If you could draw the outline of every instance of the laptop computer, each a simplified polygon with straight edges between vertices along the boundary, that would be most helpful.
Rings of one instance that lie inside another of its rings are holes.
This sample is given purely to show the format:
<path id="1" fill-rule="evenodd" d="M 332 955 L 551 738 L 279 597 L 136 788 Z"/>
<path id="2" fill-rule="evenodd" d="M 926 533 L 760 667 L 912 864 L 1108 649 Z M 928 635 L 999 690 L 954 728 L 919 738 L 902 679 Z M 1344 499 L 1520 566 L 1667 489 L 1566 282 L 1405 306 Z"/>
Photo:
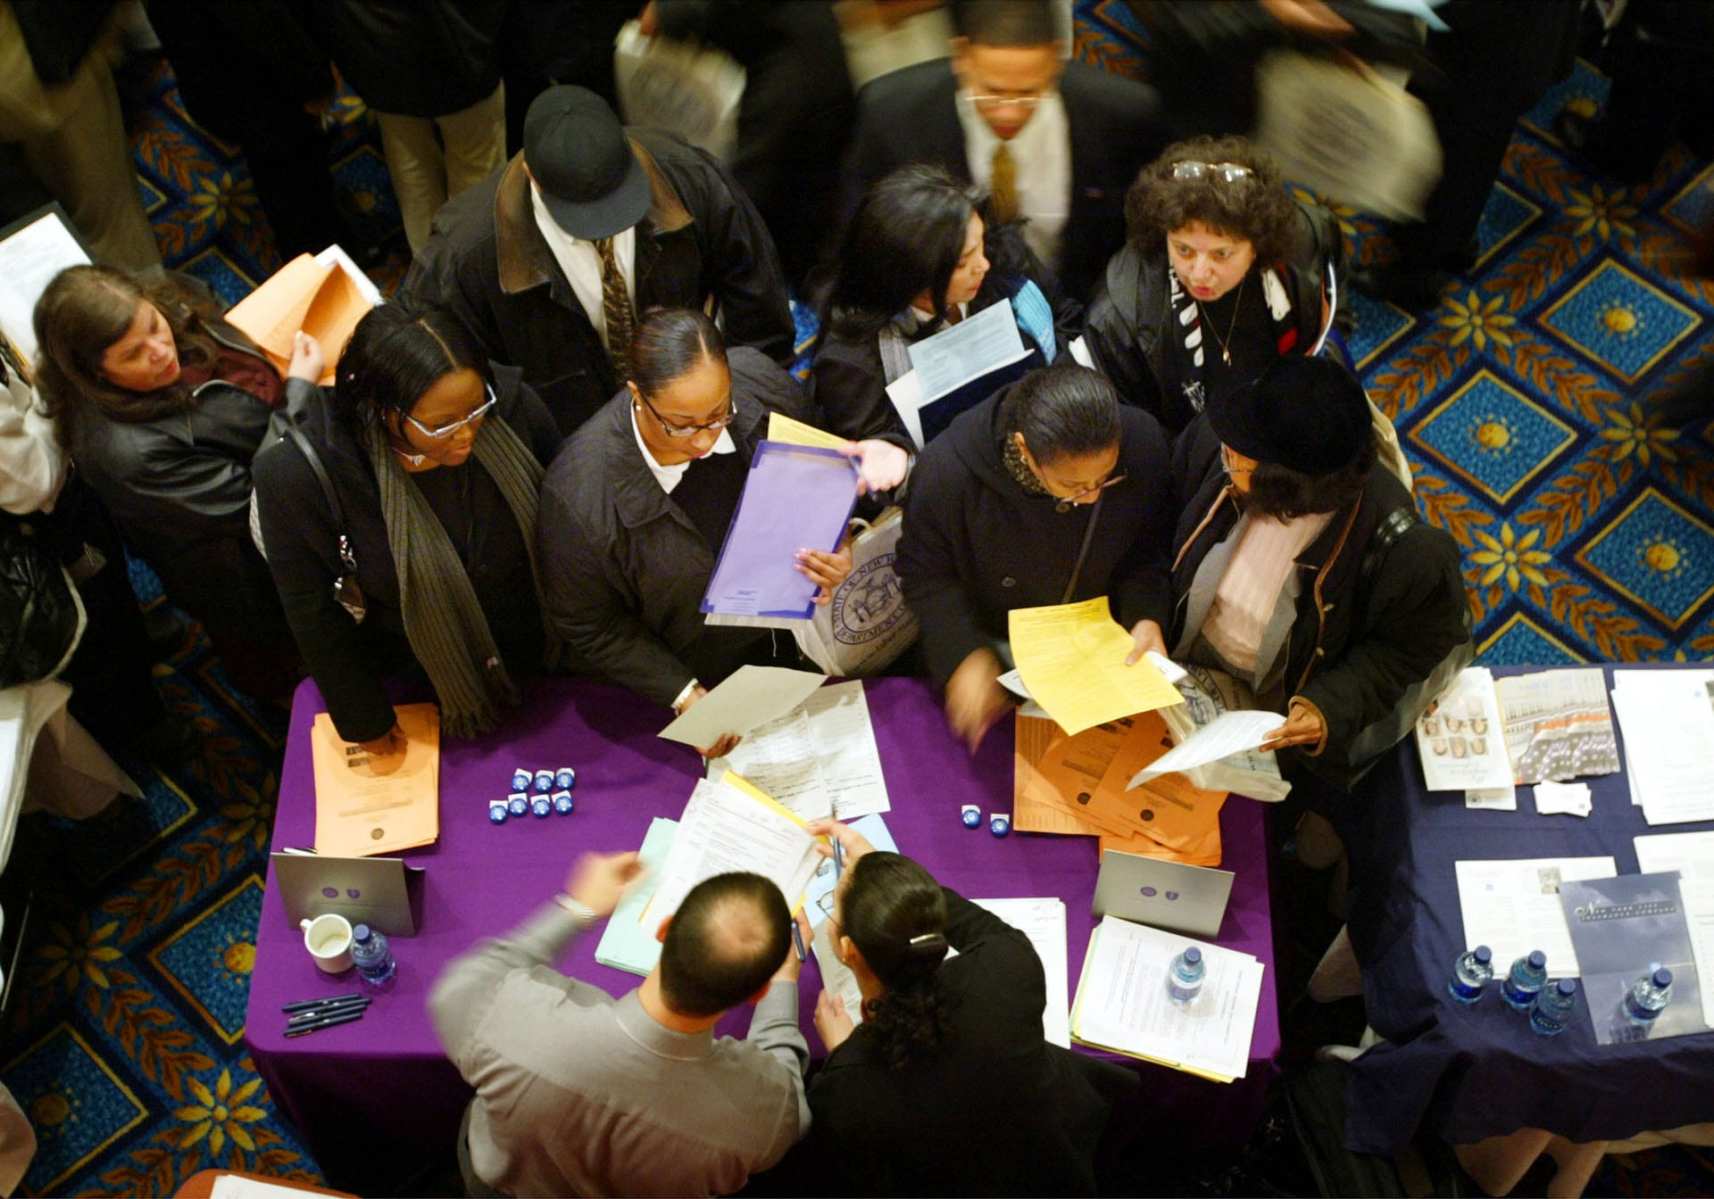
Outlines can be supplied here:
<path id="1" fill-rule="evenodd" d="M 1172 862 L 1116 850 L 1103 851 L 1092 908 L 1095 917 L 1108 915 L 1204 938 L 1214 938 L 1219 932 L 1234 879 L 1233 872 Z"/>

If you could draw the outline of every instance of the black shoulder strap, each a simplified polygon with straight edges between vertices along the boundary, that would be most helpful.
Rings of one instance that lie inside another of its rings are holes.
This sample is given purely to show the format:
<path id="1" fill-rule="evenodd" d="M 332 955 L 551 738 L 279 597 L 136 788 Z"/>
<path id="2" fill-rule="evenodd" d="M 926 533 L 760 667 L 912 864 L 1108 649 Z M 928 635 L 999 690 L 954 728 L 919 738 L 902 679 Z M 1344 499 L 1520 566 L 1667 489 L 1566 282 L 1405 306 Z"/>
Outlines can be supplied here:
<path id="1" fill-rule="evenodd" d="M 315 475 L 327 502 L 338 534 L 338 550 L 342 565 L 348 571 L 355 571 L 356 564 L 341 503 L 337 492 L 318 453 L 298 426 L 294 416 L 288 412 L 283 414 L 279 424 L 282 439 L 289 439 L 298 449 Z"/>
<path id="2" fill-rule="evenodd" d="M 1370 585 L 1388 551 L 1413 527 L 1420 521 L 1413 505 L 1405 505 L 1394 509 L 1381 519 L 1370 539 L 1359 569 L 1359 584 L 1366 588 Z"/>

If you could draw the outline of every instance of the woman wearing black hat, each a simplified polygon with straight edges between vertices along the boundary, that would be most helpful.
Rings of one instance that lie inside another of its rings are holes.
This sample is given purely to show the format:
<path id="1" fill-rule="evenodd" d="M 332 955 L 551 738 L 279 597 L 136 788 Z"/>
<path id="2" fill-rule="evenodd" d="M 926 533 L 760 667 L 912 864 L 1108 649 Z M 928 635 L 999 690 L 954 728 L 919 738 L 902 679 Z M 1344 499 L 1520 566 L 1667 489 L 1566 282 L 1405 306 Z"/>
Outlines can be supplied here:
<path id="1" fill-rule="evenodd" d="M 837 838 L 845 861 L 832 916 L 816 934 L 851 972 L 862 997 L 860 1014 L 825 989 L 817 1002 L 814 1024 L 830 1055 L 809 1086 L 813 1142 L 835 1170 L 833 1194 L 1094 1194 L 1094 1154 L 1109 1115 L 1110 1096 L 1131 1085 L 1118 1068 L 1073 1054 L 1044 1040 L 1042 1020 L 1046 984 L 1042 965 L 1026 935 L 949 889 L 910 858 L 876 850 L 851 827 L 823 820 L 808 831 Z"/>
<path id="2" fill-rule="evenodd" d="M 1294 749 L 1295 764 L 1345 787 L 1406 733 L 1414 717 L 1413 698 L 1470 659 L 1471 650 L 1458 550 L 1447 533 L 1418 521 L 1413 498 L 1390 472 L 1377 469 L 1370 405 L 1354 376 L 1326 358 L 1278 360 L 1257 380 L 1213 402 L 1178 446 L 1179 493 L 1189 498 L 1179 517 L 1172 577 L 1174 608 L 1168 638 L 1175 659 L 1219 667 L 1253 688 L 1259 706 L 1288 716 L 1263 749 Z"/>
<path id="3" fill-rule="evenodd" d="M 948 722 L 972 749 L 1014 703 L 997 681 L 1008 665 L 1008 614 L 1010 610 L 1107 596 L 1115 619 L 1134 634 L 1134 658 L 1146 649 L 1164 649 L 1161 638 L 1171 605 L 1166 557 L 1171 527 L 1170 461 L 1164 436 L 1153 416 L 1119 401 L 1110 382 L 1096 372 L 1072 364 L 1038 370 L 957 418 L 921 455 L 906 500 L 898 564 L 905 599 L 920 620 L 923 650 L 930 675 L 944 687 Z"/>

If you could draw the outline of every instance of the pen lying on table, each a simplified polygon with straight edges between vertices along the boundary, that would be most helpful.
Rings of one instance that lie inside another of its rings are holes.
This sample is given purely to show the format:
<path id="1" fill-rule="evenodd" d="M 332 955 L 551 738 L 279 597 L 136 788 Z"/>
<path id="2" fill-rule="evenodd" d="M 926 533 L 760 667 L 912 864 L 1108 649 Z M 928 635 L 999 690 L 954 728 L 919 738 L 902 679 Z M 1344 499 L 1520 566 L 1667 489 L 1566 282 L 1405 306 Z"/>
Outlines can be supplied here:
<path id="1" fill-rule="evenodd" d="M 283 1005 L 282 1010 L 288 1014 L 285 1036 L 292 1037 L 361 1018 L 371 1001 L 370 997 L 357 993 L 317 1000 L 309 1000 Z"/>
<path id="2" fill-rule="evenodd" d="M 355 1006 L 336 1011 L 299 1024 L 288 1024 L 283 1036 L 291 1038 L 307 1034 L 321 1029 L 355 1021 L 361 1019 L 367 1006 Z"/>

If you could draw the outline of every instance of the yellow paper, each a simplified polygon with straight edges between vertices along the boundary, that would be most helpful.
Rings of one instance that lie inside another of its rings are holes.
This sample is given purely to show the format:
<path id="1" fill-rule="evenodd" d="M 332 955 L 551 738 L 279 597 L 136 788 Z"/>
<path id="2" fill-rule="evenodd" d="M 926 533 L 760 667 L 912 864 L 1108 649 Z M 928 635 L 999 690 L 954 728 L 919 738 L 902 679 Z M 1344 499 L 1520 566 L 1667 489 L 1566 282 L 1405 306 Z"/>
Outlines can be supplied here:
<path id="1" fill-rule="evenodd" d="M 412 704 L 395 708 L 397 723 L 406 738 L 406 753 L 396 769 L 384 774 L 375 773 L 370 755 L 360 746 L 340 739 L 326 712 L 317 715 L 312 730 L 312 755 L 316 795 L 316 852 L 336 856 L 369 856 L 432 844 L 438 837 L 438 782 L 439 732 L 438 709 L 434 704 Z"/>
<path id="2" fill-rule="evenodd" d="M 1066 732 L 1074 735 L 1097 725 L 1184 702 L 1178 692 L 1146 657 L 1130 667 L 1124 664 L 1133 647 L 1132 637 L 1111 618 L 1108 599 L 1104 595 L 1075 604 L 1016 609 L 1009 613 L 1009 638 L 1014 659 L 1030 695 Z"/>
<path id="3" fill-rule="evenodd" d="M 326 366 L 320 383 L 332 385 L 338 359 L 359 320 L 371 307 L 353 280 L 338 263 L 322 264 L 306 252 L 293 259 L 227 312 L 226 320 L 249 336 L 283 374 L 290 360 L 295 332 L 301 330 L 315 337 L 323 348 Z"/>
<path id="4" fill-rule="evenodd" d="M 846 440 L 780 413 L 770 412 L 767 440 L 805 446 L 842 450 L 848 444 Z"/>

